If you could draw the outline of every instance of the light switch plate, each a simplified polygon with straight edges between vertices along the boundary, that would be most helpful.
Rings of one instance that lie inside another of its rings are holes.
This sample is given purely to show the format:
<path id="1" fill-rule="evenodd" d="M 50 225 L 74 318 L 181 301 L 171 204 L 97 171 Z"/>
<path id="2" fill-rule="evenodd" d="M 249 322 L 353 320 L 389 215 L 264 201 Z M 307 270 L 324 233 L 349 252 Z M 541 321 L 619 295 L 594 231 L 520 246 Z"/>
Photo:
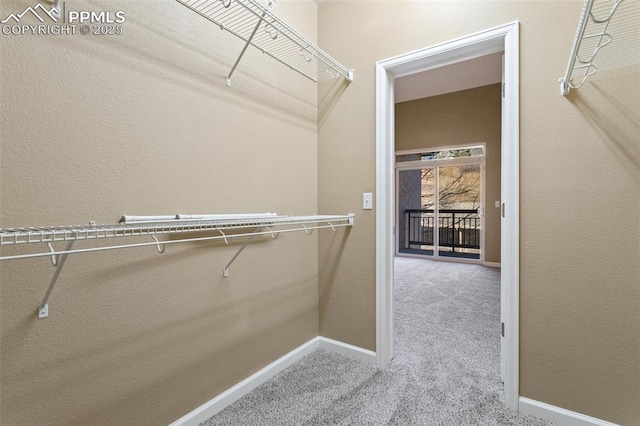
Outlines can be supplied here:
<path id="1" fill-rule="evenodd" d="M 372 193 L 363 193 L 363 210 L 372 210 L 373 206 L 373 200 Z"/>
<path id="2" fill-rule="evenodd" d="M 495 201 L 495 208 L 500 208 L 500 201 Z"/>

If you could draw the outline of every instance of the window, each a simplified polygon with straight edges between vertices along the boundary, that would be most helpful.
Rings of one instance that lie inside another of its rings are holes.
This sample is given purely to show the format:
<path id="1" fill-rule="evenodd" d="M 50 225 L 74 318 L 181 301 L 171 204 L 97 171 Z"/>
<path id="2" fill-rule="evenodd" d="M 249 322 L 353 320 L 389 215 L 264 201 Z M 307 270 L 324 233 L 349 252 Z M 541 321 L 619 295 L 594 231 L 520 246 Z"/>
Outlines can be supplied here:
<path id="1" fill-rule="evenodd" d="M 421 161 L 428 161 L 459 158 L 479 158 L 484 156 L 484 146 L 470 146 L 472 147 L 446 149 L 423 152 L 411 153 L 407 153 L 396 155 L 396 162 Z"/>

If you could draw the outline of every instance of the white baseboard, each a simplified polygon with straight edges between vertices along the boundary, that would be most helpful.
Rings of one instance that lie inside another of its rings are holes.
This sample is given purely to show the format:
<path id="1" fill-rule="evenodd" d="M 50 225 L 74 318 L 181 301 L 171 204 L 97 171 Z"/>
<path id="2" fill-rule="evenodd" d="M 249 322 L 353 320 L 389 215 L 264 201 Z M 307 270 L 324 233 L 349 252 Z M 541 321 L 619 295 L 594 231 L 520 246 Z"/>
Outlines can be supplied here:
<path id="1" fill-rule="evenodd" d="M 377 361 L 376 353 L 372 351 L 331 339 L 320 336 L 318 338 L 320 348 L 338 353 L 345 356 L 368 362 L 375 365 Z"/>
<path id="2" fill-rule="evenodd" d="M 483 261 L 483 265 L 489 267 L 497 268 L 501 268 L 501 263 L 499 262 L 489 262 L 485 261 L 484 263 Z"/>
<path id="3" fill-rule="evenodd" d="M 221 394 L 172 423 L 170 426 L 187 426 L 198 425 L 219 412 L 299 360 L 319 348 L 336 352 L 346 356 L 370 362 L 376 364 L 376 353 L 368 350 L 334 340 L 318 336 L 305 343 Z"/>
<path id="4" fill-rule="evenodd" d="M 582 426 L 616 426 L 615 424 L 582 414 L 544 403 L 524 397 L 519 397 L 519 411 L 547 420 L 555 422 L 561 425 Z"/>
<path id="5" fill-rule="evenodd" d="M 172 423 L 170 426 L 185 426 L 198 425 L 222 410 L 274 376 L 288 367 L 314 351 L 319 347 L 319 342 L 317 337 L 295 349 L 234 386 Z"/>

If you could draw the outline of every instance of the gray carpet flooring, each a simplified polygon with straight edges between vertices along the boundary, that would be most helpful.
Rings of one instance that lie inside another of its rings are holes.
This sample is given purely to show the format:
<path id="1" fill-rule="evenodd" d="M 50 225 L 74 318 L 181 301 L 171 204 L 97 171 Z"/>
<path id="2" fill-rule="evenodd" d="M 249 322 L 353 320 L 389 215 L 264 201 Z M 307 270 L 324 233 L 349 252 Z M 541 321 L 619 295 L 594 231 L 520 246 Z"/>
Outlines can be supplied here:
<path id="1" fill-rule="evenodd" d="M 500 341 L 499 336 L 500 270 L 474 265 L 432 261 L 424 259 L 396 258 L 395 307 L 396 355 L 390 367 L 383 369 L 327 351 L 319 350 L 309 355 L 202 424 L 206 426 L 223 425 L 548 425 L 552 423 L 506 409 L 503 404 L 503 395 L 499 372 Z"/>

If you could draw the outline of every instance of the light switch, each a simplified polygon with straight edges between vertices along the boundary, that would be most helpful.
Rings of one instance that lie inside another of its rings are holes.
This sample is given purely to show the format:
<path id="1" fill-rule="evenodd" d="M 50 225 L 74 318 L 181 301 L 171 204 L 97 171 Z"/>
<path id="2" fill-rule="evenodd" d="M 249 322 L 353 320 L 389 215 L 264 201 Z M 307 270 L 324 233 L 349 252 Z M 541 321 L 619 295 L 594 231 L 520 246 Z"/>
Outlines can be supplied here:
<path id="1" fill-rule="evenodd" d="M 500 208 L 500 201 L 495 201 L 495 208 Z"/>
<path id="2" fill-rule="evenodd" d="M 372 193 L 363 193 L 363 210 L 372 210 L 373 206 L 373 200 Z"/>

